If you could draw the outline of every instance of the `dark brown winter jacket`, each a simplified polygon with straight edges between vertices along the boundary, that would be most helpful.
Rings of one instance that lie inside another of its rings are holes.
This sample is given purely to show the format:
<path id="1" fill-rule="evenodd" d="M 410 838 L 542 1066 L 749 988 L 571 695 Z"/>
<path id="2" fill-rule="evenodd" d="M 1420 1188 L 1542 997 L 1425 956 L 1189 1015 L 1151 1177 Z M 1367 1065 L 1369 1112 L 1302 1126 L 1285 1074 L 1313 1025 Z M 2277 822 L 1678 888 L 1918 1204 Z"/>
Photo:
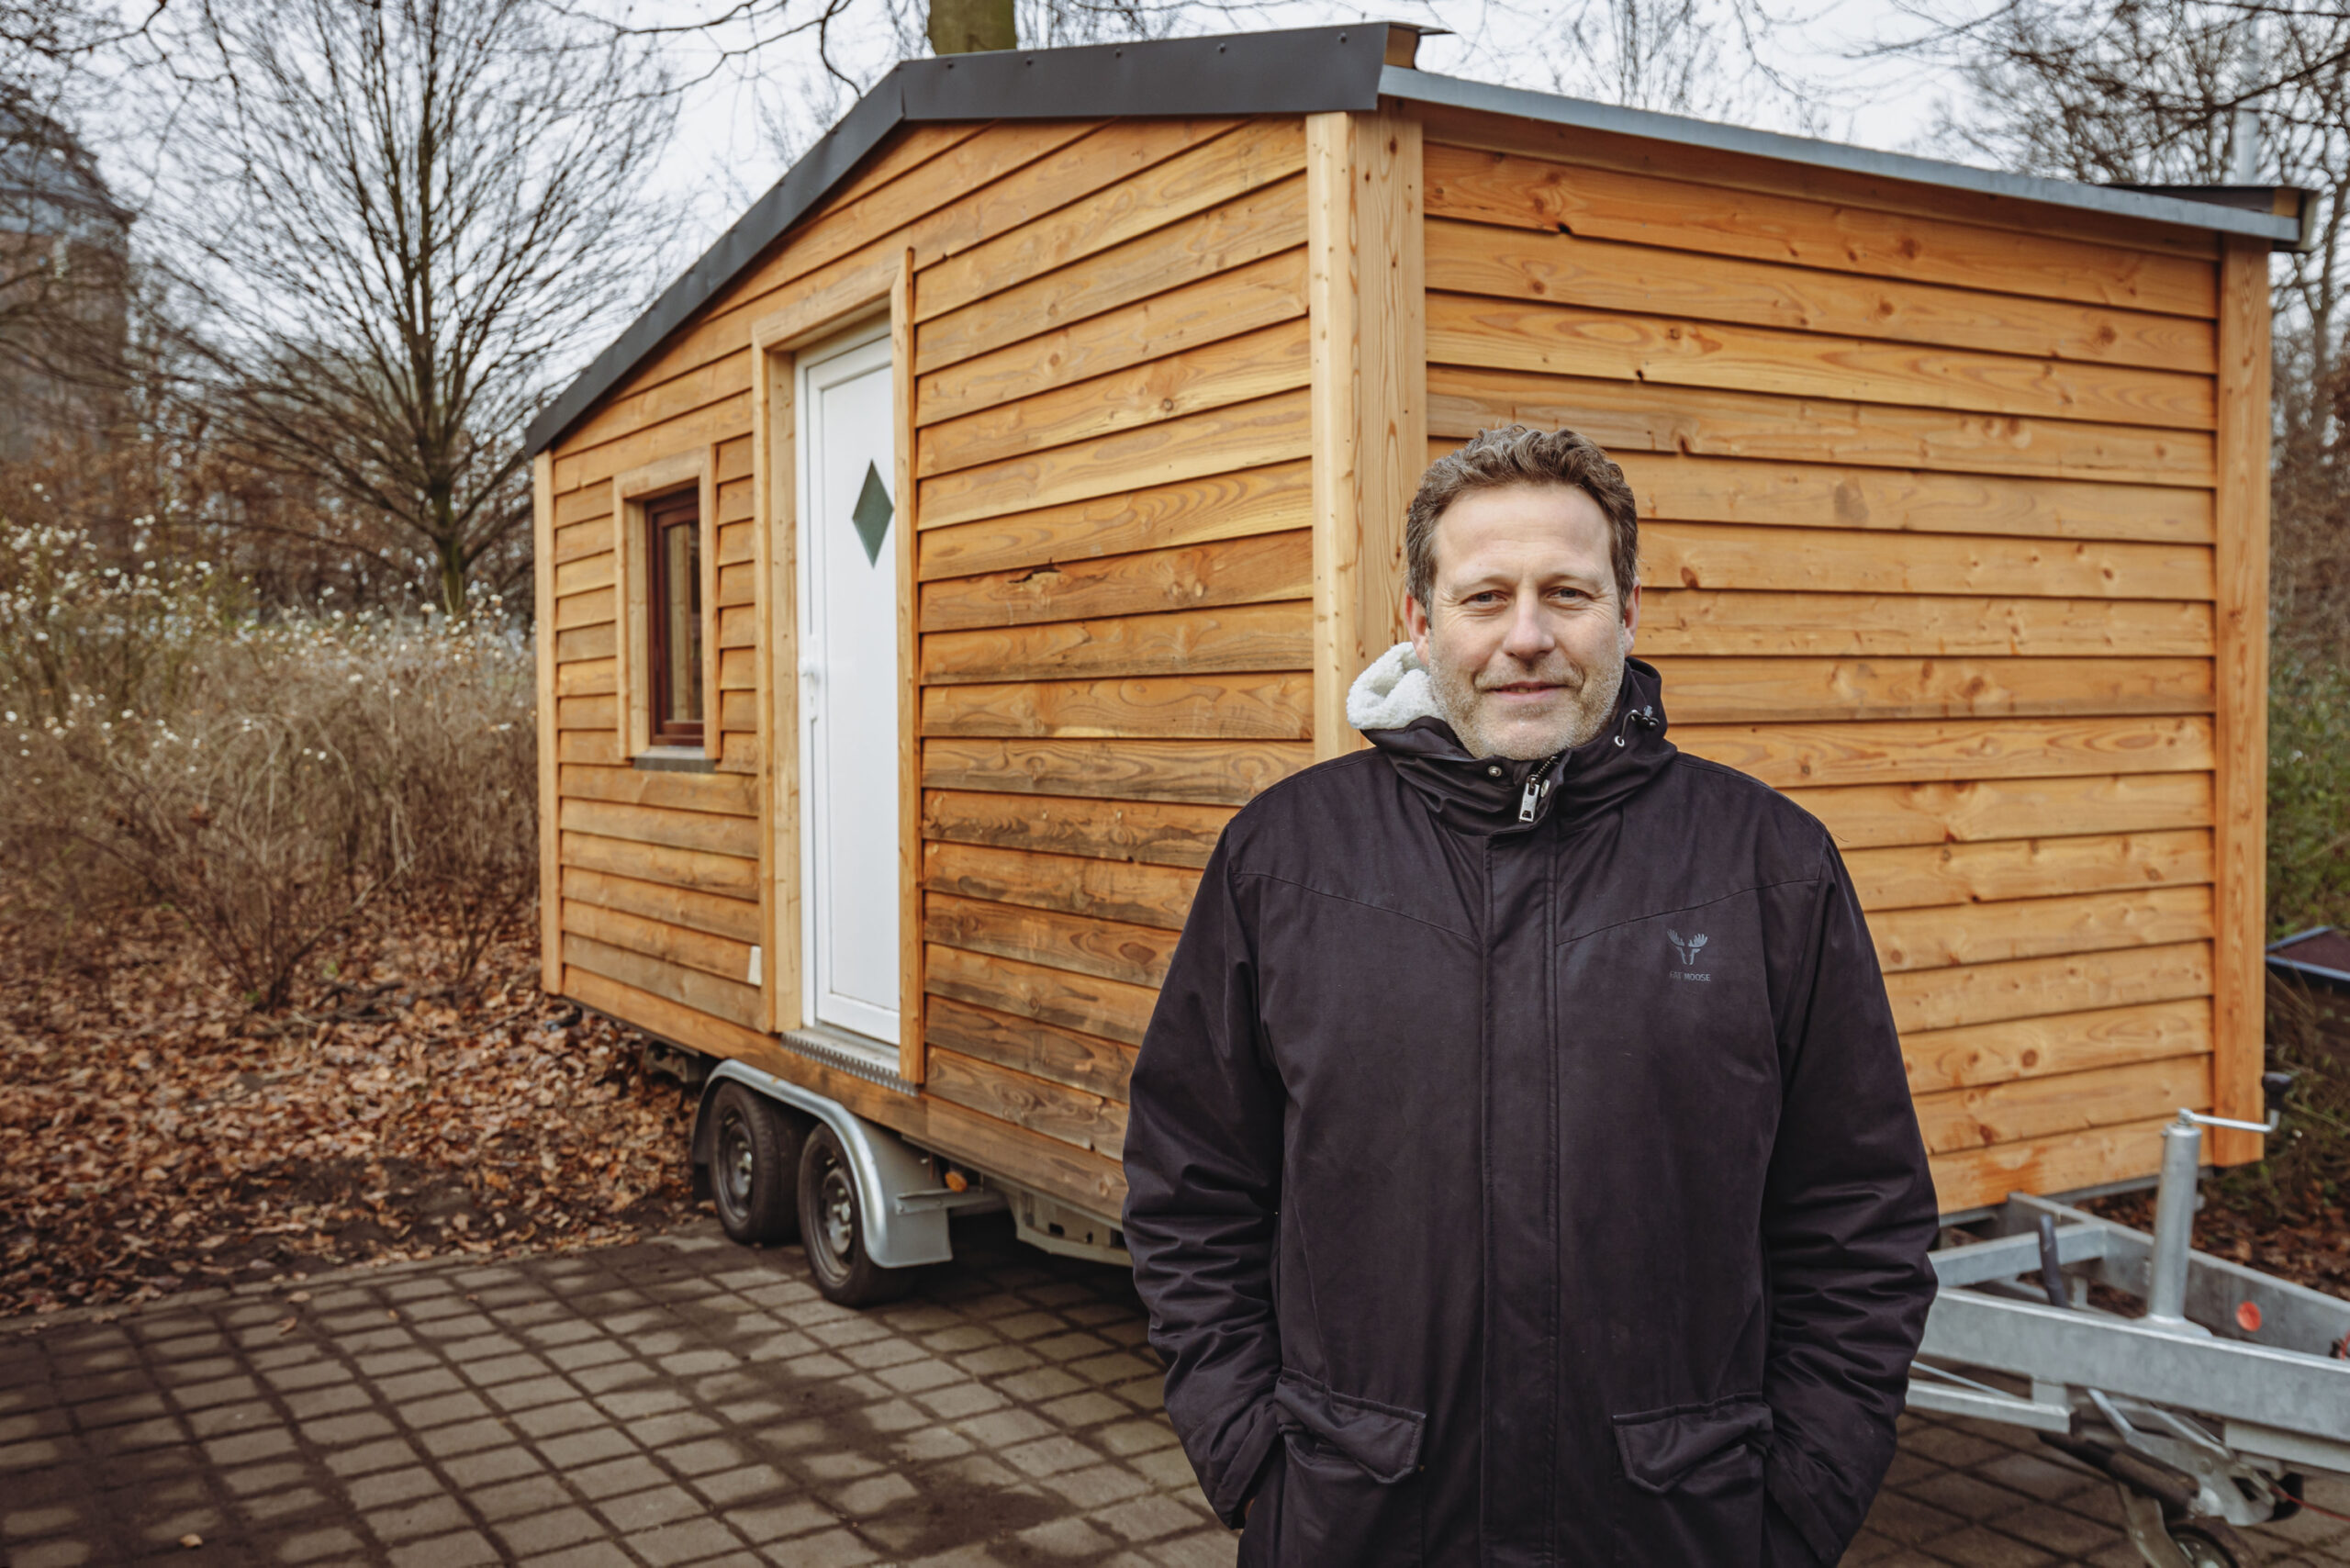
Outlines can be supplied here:
<path id="1" fill-rule="evenodd" d="M 1425 715 L 1266 791 L 1234 819 L 1209 864 L 1132 1077 L 1125 1231 L 1167 1372 L 1166 1405 L 1215 1513 L 1244 1531 L 1243 1565 L 1832 1564 L 1856 1529 L 1890 1461 L 1906 1375 L 1930 1298 L 1935 1204 L 1879 969 L 1850 880 L 1825 829 L 1771 789 L 1668 744 L 1658 673 L 1633 660 L 1610 728 L 1551 765 L 1472 760 L 1441 719 Z"/>

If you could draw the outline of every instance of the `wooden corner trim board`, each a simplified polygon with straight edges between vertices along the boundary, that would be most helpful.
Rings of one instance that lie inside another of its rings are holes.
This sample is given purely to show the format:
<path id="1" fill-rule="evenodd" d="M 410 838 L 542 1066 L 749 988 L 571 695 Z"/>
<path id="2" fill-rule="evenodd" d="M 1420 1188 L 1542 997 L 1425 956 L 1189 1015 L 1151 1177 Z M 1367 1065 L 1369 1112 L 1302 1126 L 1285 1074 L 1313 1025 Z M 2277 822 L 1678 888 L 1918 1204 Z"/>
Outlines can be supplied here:
<path id="1" fill-rule="evenodd" d="M 897 511 L 895 542 L 899 712 L 899 886 L 901 958 L 900 1077 L 912 1084 L 925 1081 L 926 1052 L 923 1038 L 925 948 L 923 903 L 921 711 L 917 603 L 918 467 L 915 387 L 916 255 L 911 245 L 902 251 L 890 295 L 893 437 Z"/>
<path id="2" fill-rule="evenodd" d="M 692 485 L 696 490 L 700 557 L 703 670 L 704 753 L 715 762 L 722 750 L 718 621 L 716 444 L 703 442 L 693 448 L 618 474 L 611 478 L 616 609 L 621 624 L 615 646 L 615 683 L 618 737 L 622 759 L 632 759 L 651 748 L 649 562 L 646 557 L 645 505 L 652 498 Z"/>
<path id="3" fill-rule="evenodd" d="M 800 960 L 803 948 L 799 776 L 796 393 L 797 351 L 871 320 L 890 303 L 894 274 L 866 267 L 840 286 L 807 293 L 757 319 L 751 327 L 753 474 L 757 580 L 755 605 L 764 655 L 758 662 L 762 822 L 760 889 L 765 1012 L 770 1032 L 800 1027 L 805 1021 Z"/>
<path id="4" fill-rule="evenodd" d="M 532 459 L 534 605 L 539 851 L 539 906 L 542 949 L 542 990 L 550 996 L 561 994 L 563 990 L 558 802 L 559 764 L 557 745 L 554 456 L 543 451 Z"/>
<path id="5" fill-rule="evenodd" d="M 791 484 L 794 355 L 769 347 L 755 330 L 750 346 L 753 390 L 753 515 L 755 573 L 755 674 L 759 748 L 757 785 L 762 1001 L 765 1028 L 778 1034 L 799 1012 L 799 884 L 797 768 L 796 596 L 793 591 L 795 498 Z"/>
<path id="6" fill-rule="evenodd" d="M 1316 758 L 1336 756 L 1361 743 L 1344 715 L 1347 689 L 1362 668 L 1401 635 L 1404 515 L 1427 457 L 1421 126 L 1416 107 L 1384 99 L 1376 113 L 1329 113 L 1306 116 L 1308 297 L 1310 312 L 1315 608 L 1313 732 Z"/>
<path id="7" fill-rule="evenodd" d="M 2265 878 L 2271 425 L 2271 309 L 2266 244 L 2232 237 L 2223 242 L 2220 263 L 2216 588 L 2215 897 L 2213 1099 L 2218 1115 L 2258 1121 L 2263 1106 Z M 2257 1135 L 2216 1129 L 2210 1147 L 2214 1163 L 2241 1163 L 2259 1159 L 2264 1140 Z"/>

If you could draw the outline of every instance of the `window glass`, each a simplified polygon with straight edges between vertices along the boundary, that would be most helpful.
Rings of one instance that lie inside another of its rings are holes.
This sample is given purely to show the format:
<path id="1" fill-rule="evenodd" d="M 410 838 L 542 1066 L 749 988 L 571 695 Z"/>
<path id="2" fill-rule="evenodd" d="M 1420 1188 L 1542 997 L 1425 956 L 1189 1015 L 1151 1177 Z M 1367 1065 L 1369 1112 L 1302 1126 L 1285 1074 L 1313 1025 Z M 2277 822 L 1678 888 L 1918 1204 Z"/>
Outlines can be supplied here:
<path id="1" fill-rule="evenodd" d="M 699 745 L 703 735 L 702 626 L 699 572 L 699 529 L 696 498 L 690 494 L 648 507 L 650 574 L 652 729 L 654 743 Z"/>

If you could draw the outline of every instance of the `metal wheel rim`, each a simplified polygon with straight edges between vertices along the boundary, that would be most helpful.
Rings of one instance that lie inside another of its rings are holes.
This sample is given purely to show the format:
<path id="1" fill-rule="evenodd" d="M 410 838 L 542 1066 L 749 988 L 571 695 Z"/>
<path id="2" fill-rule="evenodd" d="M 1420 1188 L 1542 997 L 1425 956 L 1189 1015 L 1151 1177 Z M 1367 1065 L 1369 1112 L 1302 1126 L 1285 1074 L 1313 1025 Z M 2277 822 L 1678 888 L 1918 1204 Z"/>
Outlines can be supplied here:
<path id="1" fill-rule="evenodd" d="M 827 1150 L 824 1154 L 818 1192 L 822 1239 L 831 1256 L 845 1264 L 853 1253 L 856 1229 L 855 1195 L 853 1186 L 840 1162 Z"/>
<path id="2" fill-rule="evenodd" d="M 2192 1568 L 2237 1568 L 2236 1560 L 2218 1543 L 2198 1531 L 2173 1535 L 2173 1540 Z"/>
<path id="3" fill-rule="evenodd" d="M 730 1110 L 722 1117 L 713 1170 L 717 1179 L 717 1192 L 721 1202 L 730 1214 L 739 1215 L 747 1212 L 755 1171 L 755 1152 L 746 1119 L 739 1111 Z"/>

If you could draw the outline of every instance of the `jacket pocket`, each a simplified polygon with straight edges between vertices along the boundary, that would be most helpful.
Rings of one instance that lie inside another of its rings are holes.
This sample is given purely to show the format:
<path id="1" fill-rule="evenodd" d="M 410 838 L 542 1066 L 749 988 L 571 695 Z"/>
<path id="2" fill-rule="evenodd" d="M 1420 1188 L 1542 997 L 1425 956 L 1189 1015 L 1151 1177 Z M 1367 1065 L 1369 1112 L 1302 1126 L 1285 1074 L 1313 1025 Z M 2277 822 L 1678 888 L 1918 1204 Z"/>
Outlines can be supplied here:
<path id="1" fill-rule="evenodd" d="M 1407 1568 L 1423 1561 L 1424 1490 L 1420 1462 L 1426 1415 L 1339 1394 L 1302 1373 L 1284 1369 L 1273 1396 L 1283 1443 L 1249 1518 L 1240 1561 L 1308 1568 Z"/>
<path id="2" fill-rule="evenodd" d="M 1773 1427 L 1770 1408 L 1758 1397 L 1745 1396 L 1614 1417 L 1614 1432 L 1624 1482 L 1619 1497 L 1617 1560 L 1625 1564 L 1707 1564 L 1710 1568 L 1749 1568 L 1762 1562 L 1765 1517 L 1763 1449 Z"/>

